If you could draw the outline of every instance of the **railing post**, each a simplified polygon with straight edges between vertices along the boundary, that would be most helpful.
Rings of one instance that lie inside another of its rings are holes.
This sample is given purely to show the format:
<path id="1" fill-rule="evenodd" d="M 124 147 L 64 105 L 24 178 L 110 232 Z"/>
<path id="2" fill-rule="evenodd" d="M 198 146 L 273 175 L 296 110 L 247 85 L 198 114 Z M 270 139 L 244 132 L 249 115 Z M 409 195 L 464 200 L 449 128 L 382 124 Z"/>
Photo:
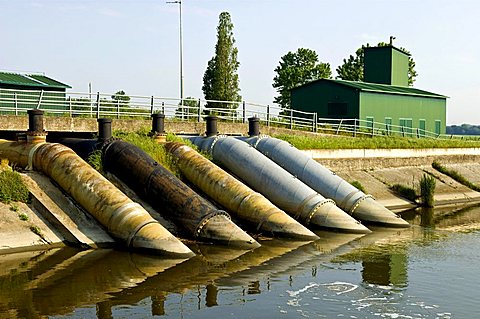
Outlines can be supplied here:
<path id="1" fill-rule="evenodd" d="M 165 114 L 165 106 L 163 105 L 165 105 L 163 101 L 162 104 L 162 114 Z"/>
<path id="2" fill-rule="evenodd" d="M 357 127 L 357 120 L 355 117 L 354 122 L 353 138 L 354 137 L 356 137 Z"/>
<path id="3" fill-rule="evenodd" d="M 71 117 L 73 116 L 72 111 L 72 105 L 71 96 L 68 97 L 69 105 L 69 109 L 70 117 Z"/>
<path id="4" fill-rule="evenodd" d="M 315 113 L 313 113 L 313 132 L 317 133 L 316 132 L 318 131 L 317 126 L 317 119 L 318 115 L 315 111 Z"/>
<path id="5" fill-rule="evenodd" d="M 244 101 L 242 102 L 243 112 L 243 123 L 246 123 L 246 102 Z"/>
<path id="6" fill-rule="evenodd" d="M 150 114 L 151 116 L 154 112 L 154 96 L 151 96 L 150 110 Z"/>
<path id="7" fill-rule="evenodd" d="M 266 121 L 267 119 L 267 127 L 271 126 L 270 125 L 270 105 L 267 105 L 267 113 L 266 117 L 267 115 Z"/>
<path id="8" fill-rule="evenodd" d="M 18 115 L 18 107 L 17 98 L 17 94 L 18 93 L 14 92 L 14 101 L 15 111 L 15 115 Z"/>
<path id="9" fill-rule="evenodd" d="M 120 100 L 117 100 L 117 119 L 121 118 L 120 117 Z"/>
<path id="10" fill-rule="evenodd" d="M 336 135 L 338 135 L 342 125 L 343 121 L 343 119 L 341 119 L 337 128 Z"/>
<path id="11" fill-rule="evenodd" d="M 202 100 L 198 99 L 198 111 L 197 111 L 198 113 L 197 122 L 201 122 L 201 101 Z"/>
<path id="12" fill-rule="evenodd" d="M 100 96 L 99 92 L 97 92 L 96 103 L 97 110 L 96 111 L 97 115 L 96 117 L 97 119 L 100 118 Z"/>
<path id="13" fill-rule="evenodd" d="M 290 129 L 293 129 L 293 109 L 290 109 Z"/>

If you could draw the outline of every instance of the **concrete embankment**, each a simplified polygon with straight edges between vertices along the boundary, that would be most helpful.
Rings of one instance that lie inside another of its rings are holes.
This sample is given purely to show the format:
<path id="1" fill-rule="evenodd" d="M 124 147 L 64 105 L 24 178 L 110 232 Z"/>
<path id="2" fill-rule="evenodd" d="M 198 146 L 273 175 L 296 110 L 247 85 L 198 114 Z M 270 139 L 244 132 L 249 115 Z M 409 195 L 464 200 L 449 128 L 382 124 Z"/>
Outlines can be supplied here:
<path id="1" fill-rule="evenodd" d="M 377 149 L 329 150 L 308 150 L 304 152 L 349 182 L 358 181 L 362 184 L 368 194 L 372 195 L 382 204 L 388 208 L 395 211 L 416 207 L 416 204 L 395 194 L 389 187 L 395 184 L 400 184 L 411 187 L 416 188 L 422 176 L 426 173 L 436 177 L 436 186 L 434 198 L 436 206 L 474 203 L 480 201 L 480 193 L 473 190 L 459 183 L 450 177 L 432 168 L 433 161 L 438 161 L 447 168 L 455 170 L 471 182 L 475 184 L 480 184 L 480 148 L 459 149 L 395 149 L 381 150 Z"/>

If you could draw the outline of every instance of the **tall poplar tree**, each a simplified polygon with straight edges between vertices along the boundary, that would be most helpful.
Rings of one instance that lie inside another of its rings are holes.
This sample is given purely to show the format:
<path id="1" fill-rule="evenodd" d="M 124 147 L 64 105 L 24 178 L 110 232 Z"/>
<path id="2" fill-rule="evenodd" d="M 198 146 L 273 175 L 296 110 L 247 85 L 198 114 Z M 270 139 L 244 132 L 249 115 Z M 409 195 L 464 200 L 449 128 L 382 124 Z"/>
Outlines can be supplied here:
<path id="1" fill-rule="evenodd" d="M 238 102 L 241 101 L 239 82 L 237 71 L 240 64 L 237 59 L 238 50 L 235 46 L 235 40 L 233 36 L 233 26 L 229 12 L 222 12 L 219 17 L 219 23 L 217 29 L 217 42 L 215 48 L 215 54 L 208 63 L 203 79 L 203 85 L 202 89 L 207 100 L 214 100 Z M 221 108 L 235 110 L 239 104 L 221 103 L 213 103 L 209 102 L 206 106 L 208 113 L 208 108 Z"/>

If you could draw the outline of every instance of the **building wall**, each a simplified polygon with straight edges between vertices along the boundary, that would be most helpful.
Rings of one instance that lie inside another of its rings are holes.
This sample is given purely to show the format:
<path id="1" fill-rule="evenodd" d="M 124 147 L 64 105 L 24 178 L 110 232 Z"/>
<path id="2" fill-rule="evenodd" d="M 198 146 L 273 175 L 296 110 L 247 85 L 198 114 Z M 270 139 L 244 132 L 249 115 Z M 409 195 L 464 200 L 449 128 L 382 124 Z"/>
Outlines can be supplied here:
<path id="1" fill-rule="evenodd" d="M 47 88 L 43 88 L 43 94 L 41 88 L 24 87 L 22 86 L 2 85 L 0 88 L 0 99 L 1 97 L 0 107 L 5 108 L 30 109 L 38 107 L 43 110 L 54 109 L 58 109 L 65 110 L 69 108 L 68 102 L 66 100 L 66 96 L 65 89 L 53 88 L 55 89 Z M 5 110 L 1 112 L 5 113 Z"/>
<path id="2" fill-rule="evenodd" d="M 408 55 L 396 48 L 388 46 L 384 47 L 373 47 L 365 48 L 364 63 L 365 64 L 364 71 L 364 81 L 366 82 L 400 86 L 408 86 Z"/>
<path id="3" fill-rule="evenodd" d="M 391 118 L 391 125 L 404 126 L 416 128 L 422 128 L 419 120 L 424 120 L 426 131 L 436 132 L 436 126 L 435 121 L 440 121 L 440 134 L 445 134 L 446 128 L 446 98 L 435 98 L 378 93 L 366 92 L 360 92 L 360 119 L 364 120 L 371 119 L 375 122 L 386 123 L 386 118 Z"/>
<path id="4" fill-rule="evenodd" d="M 316 112 L 319 118 L 349 119 L 358 118 L 358 108 L 359 96 L 357 91 L 328 81 L 318 81 L 308 85 L 292 90 L 291 97 L 292 108 L 298 110 L 309 112 Z"/>

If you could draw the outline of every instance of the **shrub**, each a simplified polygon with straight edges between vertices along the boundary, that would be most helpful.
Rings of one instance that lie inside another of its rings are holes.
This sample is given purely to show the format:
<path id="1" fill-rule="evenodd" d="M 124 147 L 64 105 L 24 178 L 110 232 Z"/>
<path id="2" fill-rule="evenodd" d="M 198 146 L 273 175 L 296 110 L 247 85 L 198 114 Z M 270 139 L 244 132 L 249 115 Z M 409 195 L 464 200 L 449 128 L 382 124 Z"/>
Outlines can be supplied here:
<path id="1" fill-rule="evenodd" d="M 427 207 L 433 207 L 434 205 L 434 193 L 436 185 L 436 181 L 434 177 L 428 174 L 424 174 L 420 181 L 420 194 L 422 205 L 422 206 Z"/>

